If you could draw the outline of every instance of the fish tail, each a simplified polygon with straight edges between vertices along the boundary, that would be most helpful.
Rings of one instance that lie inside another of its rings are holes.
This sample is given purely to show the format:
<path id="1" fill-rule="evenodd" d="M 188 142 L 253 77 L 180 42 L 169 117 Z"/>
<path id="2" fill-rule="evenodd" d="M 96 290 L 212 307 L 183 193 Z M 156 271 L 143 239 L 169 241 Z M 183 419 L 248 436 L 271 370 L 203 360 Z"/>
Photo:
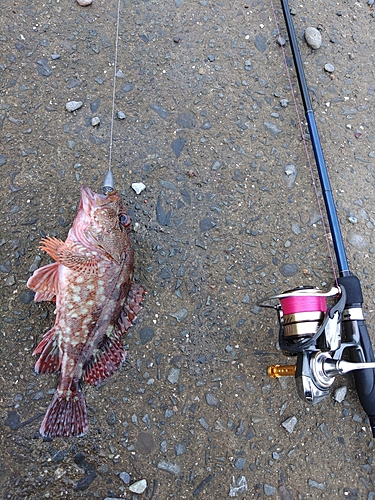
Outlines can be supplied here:
<path id="1" fill-rule="evenodd" d="M 43 420 L 40 429 L 40 434 L 44 437 L 52 438 L 59 437 L 79 437 L 88 433 L 88 419 L 86 406 L 84 396 L 77 383 L 76 386 L 68 390 L 57 389 L 53 397 L 49 407 Z"/>

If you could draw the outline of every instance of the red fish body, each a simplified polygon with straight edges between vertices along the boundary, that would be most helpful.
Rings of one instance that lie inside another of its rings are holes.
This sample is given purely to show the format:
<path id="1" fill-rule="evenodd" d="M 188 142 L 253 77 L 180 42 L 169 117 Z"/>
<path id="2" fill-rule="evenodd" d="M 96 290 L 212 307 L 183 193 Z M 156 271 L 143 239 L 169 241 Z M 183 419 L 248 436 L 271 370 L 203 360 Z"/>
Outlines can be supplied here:
<path id="1" fill-rule="evenodd" d="M 60 378 L 58 386 L 40 428 L 40 432 L 44 437 L 81 436 L 88 432 L 88 421 L 85 401 L 80 385 L 81 379 L 92 385 L 97 385 L 114 373 L 127 356 L 120 338 L 131 325 L 140 309 L 145 292 L 140 286 L 133 283 L 134 255 L 130 237 L 131 219 L 119 195 L 115 192 L 104 195 L 95 193 L 85 186 L 81 190 L 81 200 L 76 217 L 65 242 L 51 237 L 43 238 L 41 248 L 57 261 L 37 270 L 27 282 L 28 287 L 36 292 L 34 301 L 56 300 L 56 319 L 53 328 L 47 332 L 33 354 L 41 354 L 34 369 L 39 373 L 52 373 L 60 371 Z"/>

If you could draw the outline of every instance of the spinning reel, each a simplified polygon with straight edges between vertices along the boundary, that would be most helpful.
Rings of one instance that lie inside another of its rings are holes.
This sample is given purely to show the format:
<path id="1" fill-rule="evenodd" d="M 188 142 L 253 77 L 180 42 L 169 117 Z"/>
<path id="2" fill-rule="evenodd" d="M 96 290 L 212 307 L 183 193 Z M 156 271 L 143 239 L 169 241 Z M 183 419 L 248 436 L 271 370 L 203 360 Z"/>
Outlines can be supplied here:
<path id="1" fill-rule="evenodd" d="M 282 351 L 288 356 L 297 356 L 297 361 L 295 365 L 273 365 L 268 368 L 268 375 L 273 378 L 294 375 L 296 380 L 297 390 L 300 397 L 313 404 L 318 403 L 327 396 L 336 376 L 355 370 L 363 370 L 369 368 L 375 368 L 375 362 L 366 362 L 366 356 L 361 344 L 361 331 L 365 326 L 362 309 L 361 302 L 350 303 L 351 298 L 360 291 L 358 279 L 354 276 L 340 278 L 338 282 L 345 282 L 349 289 L 349 298 L 343 283 L 333 287 L 326 293 L 317 288 L 311 287 L 300 287 L 267 297 L 260 302 L 260 306 L 276 309 L 279 323 L 279 344 Z M 351 362 L 340 359 L 346 349 Z M 373 379 L 372 372 L 368 374 Z"/>

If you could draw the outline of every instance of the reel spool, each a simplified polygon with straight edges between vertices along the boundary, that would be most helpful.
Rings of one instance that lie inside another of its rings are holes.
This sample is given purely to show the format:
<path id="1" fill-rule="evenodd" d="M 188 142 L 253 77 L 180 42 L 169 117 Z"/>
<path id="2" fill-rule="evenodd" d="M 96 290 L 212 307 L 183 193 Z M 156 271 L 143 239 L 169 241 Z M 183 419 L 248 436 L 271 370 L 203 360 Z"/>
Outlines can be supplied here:
<path id="1" fill-rule="evenodd" d="M 257 304 L 262 307 L 269 307 L 277 310 L 280 328 L 279 333 L 279 340 L 280 348 L 288 354 L 296 354 L 307 348 L 311 348 L 320 336 L 326 327 L 328 322 L 330 308 L 327 303 L 327 300 L 341 295 L 341 289 L 338 287 L 334 287 L 328 292 L 323 292 L 319 288 L 303 286 L 282 293 L 277 295 L 268 296 Z M 334 340 L 334 345 L 330 342 L 322 348 L 333 350 L 338 348 L 340 339 Z M 279 302 L 273 306 L 272 301 Z"/>

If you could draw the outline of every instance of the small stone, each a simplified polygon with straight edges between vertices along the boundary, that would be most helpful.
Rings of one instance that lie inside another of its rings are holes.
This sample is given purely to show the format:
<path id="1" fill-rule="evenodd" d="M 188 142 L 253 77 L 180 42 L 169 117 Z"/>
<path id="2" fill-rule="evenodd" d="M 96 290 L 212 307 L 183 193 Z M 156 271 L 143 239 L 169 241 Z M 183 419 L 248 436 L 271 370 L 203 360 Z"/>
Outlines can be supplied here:
<path id="1" fill-rule="evenodd" d="M 307 43 L 311 48 L 315 49 L 319 49 L 322 43 L 322 38 L 321 34 L 316 28 L 312 27 L 308 27 L 305 31 L 305 39 Z"/>
<path id="2" fill-rule="evenodd" d="M 119 120 L 123 120 L 127 117 L 126 116 L 122 111 L 118 111 L 117 113 L 117 117 Z"/>
<path id="3" fill-rule="evenodd" d="M 280 105 L 285 108 L 286 107 L 289 105 L 289 100 L 287 99 L 281 99 L 280 101 Z"/>
<path id="4" fill-rule="evenodd" d="M 140 340 L 142 345 L 144 345 L 151 341 L 154 336 L 154 330 L 150 327 L 144 327 L 140 329 L 139 334 Z"/>
<path id="5" fill-rule="evenodd" d="M 263 486 L 264 492 L 267 497 L 275 496 L 276 494 L 276 488 L 273 486 L 266 483 Z"/>
<path id="6" fill-rule="evenodd" d="M 86 6 L 91 5 L 93 0 L 77 0 L 77 3 L 81 6 Z"/>
<path id="7" fill-rule="evenodd" d="M 355 248 L 362 251 L 366 249 L 368 246 L 368 242 L 367 240 L 362 234 L 353 232 L 352 230 L 349 230 L 347 236 L 347 241 Z"/>
<path id="8" fill-rule="evenodd" d="M 172 140 L 171 147 L 177 159 L 181 154 L 182 150 L 186 142 L 186 140 L 182 138 L 178 138 L 173 141 Z"/>
<path id="9" fill-rule="evenodd" d="M 208 60 L 211 62 L 215 61 L 215 56 L 216 55 L 212 54 L 208 56 Z"/>
<path id="10" fill-rule="evenodd" d="M 186 448 L 184 444 L 180 443 L 175 446 L 175 452 L 176 456 L 178 456 L 182 455 L 186 453 Z"/>
<path id="11" fill-rule="evenodd" d="M 191 129 L 195 127 L 195 121 L 194 117 L 192 113 L 184 112 L 182 112 L 177 116 L 176 121 L 177 125 L 178 125 L 182 128 L 186 128 Z"/>
<path id="12" fill-rule="evenodd" d="M 291 277 L 295 275 L 298 271 L 298 266 L 295 264 L 285 264 L 281 266 L 280 269 L 281 274 L 285 277 Z"/>
<path id="13" fill-rule="evenodd" d="M 145 188 L 146 190 L 146 185 L 141 182 L 137 182 L 139 183 L 132 183 L 132 187 L 133 189 L 136 193 L 138 196 Z"/>
<path id="14" fill-rule="evenodd" d="M 176 475 L 180 474 L 180 467 L 176 464 L 172 464 L 165 461 L 162 461 L 157 464 L 158 469 L 166 471 L 171 473 L 172 474 Z"/>
<path id="15" fill-rule="evenodd" d="M 283 175 L 283 180 L 285 184 L 288 188 L 292 188 L 294 186 L 298 172 L 298 170 L 296 166 L 292 164 L 291 164 L 284 166 Z"/>
<path id="16" fill-rule="evenodd" d="M 283 423 L 282 421 L 282 426 L 288 431 L 286 432 L 292 433 L 297 423 L 297 418 L 294 416 L 292 416 L 284 421 Z"/>
<path id="17" fill-rule="evenodd" d="M 333 65 L 329 63 L 326 63 L 324 67 L 325 71 L 329 73 L 333 73 L 335 69 Z"/>
<path id="18" fill-rule="evenodd" d="M 170 383 L 174 385 L 178 384 L 178 382 L 181 370 L 179 368 L 173 367 L 170 371 L 167 377 L 167 379 Z"/>
<path id="19" fill-rule="evenodd" d="M 92 118 L 91 123 L 93 127 L 100 125 L 100 118 L 96 116 Z"/>
<path id="20" fill-rule="evenodd" d="M 83 106 L 83 102 L 81 101 L 69 101 L 66 105 L 66 110 L 69 112 L 73 112 L 79 109 Z"/>
<path id="21" fill-rule="evenodd" d="M 248 490 L 247 483 L 245 476 L 240 476 L 240 477 L 236 479 L 233 476 L 232 483 L 230 486 L 229 496 L 232 497 L 237 497 L 237 493 L 244 493 Z"/>
<path id="22" fill-rule="evenodd" d="M 283 131 L 275 124 L 271 122 L 264 122 L 264 125 L 267 129 L 269 131 L 275 136 L 281 132 Z"/>
<path id="23" fill-rule="evenodd" d="M 126 484 L 129 484 L 130 482 L 130 474 L 126 472 L 121 472 L 119 475 L 120 479 Z"/>
<path id="24" fill-rule="evenodd" d="M 284 46 L 286 43 L 285 37 L 284 39 L 282 36 L 279 36 L 277 42 L 278 40 L 278 42 L 280 46 Z"/>
<path id="25" fill-rule="evenodd" d="M 241 457 L 237 457 L 234 462 L 234 466 L 239 470 L 243 470 L 245 467 L 246 463 L 246 459 Z"/>
<path id="26" fill-rule="evenodd" d="M 324 483 L 318 483 L 317 481 L 310 479 L 308 481 L 308 485 L 313 488 L 319 489 L 320 490 L 324 490 Z"/>
<path id="27" fill-rule="evenodd" d="M 205 398 L 206 396 L 206 401 L 209 406 L 217 406 L 219 402 L 219 400 L 211 393 L 206 393 Z"/>
<path id="28" fill-rule="evenodd" d="M 178 322 L 180 322 L 184 320 L 188 315 L 188 313 L 187 309 L 183 308 L 182 308 L 177 311 L 173 313 L 170 313 L 170 316 L 174 317 Z"/>
<path id="29" fill-rule="evenodd" d="M 338 388 L 335 391 L 333 396 L 334 400 L 340 403 L 343 402 L 346 396 L 347 392 L 347 388 L 346 386 L 342 386 Z"/>
<path id="30" fill-rule="evenodd" d="M 145 491 L 147 487 L 147 483 L 146 479 L 142 479 L 132 484 L 129 488 L 129 489 L 132 493 L 141 494 Z"/>

